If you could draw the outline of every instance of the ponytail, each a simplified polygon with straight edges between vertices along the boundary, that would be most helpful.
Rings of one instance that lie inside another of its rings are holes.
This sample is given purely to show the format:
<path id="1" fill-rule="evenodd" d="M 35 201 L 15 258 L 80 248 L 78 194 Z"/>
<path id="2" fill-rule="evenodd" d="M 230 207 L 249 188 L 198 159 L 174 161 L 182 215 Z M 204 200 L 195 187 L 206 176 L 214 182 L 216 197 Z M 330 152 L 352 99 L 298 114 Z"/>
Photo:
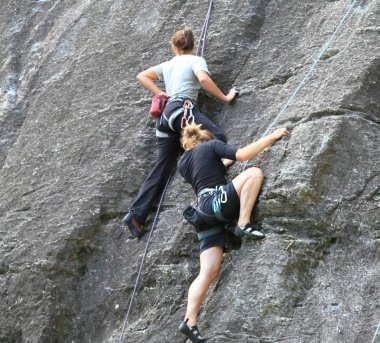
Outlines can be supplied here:
<path id="1" fill-rule="evenodd" d="M 198 125 L 194 123 L 193 124 L 186 126 L 182 131 L 181 144 L 184 150 L 189 150 L 193 148 L 199 144 L 215 139 L 214 135 L 210 132 L 207 130 L 201 129 L 201 124 Z"/>

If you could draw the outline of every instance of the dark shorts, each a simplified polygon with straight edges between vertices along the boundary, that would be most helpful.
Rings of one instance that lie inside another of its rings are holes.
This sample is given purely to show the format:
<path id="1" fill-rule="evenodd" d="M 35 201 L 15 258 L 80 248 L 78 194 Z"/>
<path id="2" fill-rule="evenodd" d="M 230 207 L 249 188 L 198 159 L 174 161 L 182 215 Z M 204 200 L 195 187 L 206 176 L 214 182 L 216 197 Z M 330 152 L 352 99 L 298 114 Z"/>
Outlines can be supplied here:
<path id="1" fill-rule="evenodd" d="M 232 182 L 231 182 L 223 186 L 224 191 L 227 193 L 227 202 L 221 204 L 222 212 L 223 216 L 227 219 L 231 221 L 238 218 L 240 209 L 240 200 Z M 200 249 L 200 253 L 212 247 L 219 246 L 225 248 L 225 230 L 217 234 L 201 239 L 199 243 Z M 213 195 L 203 197 L 200 202 L 202 210 L 208 213 L 213 213 L 212 208 L 212 203 Z M 224 223 L 222 223 L 222 227 L 224 228 Z"/>
<path id="2" fill-rule="evenodd" d="M 219 246 L 223 248 L 225 247 L 225 232 L 224 229 L 221 233 L 213 235 L 209 237 L 203 239 L 199 241 L 199 243 L 200 253 L 201 253 L 206 250 L 213 247 Z"/>

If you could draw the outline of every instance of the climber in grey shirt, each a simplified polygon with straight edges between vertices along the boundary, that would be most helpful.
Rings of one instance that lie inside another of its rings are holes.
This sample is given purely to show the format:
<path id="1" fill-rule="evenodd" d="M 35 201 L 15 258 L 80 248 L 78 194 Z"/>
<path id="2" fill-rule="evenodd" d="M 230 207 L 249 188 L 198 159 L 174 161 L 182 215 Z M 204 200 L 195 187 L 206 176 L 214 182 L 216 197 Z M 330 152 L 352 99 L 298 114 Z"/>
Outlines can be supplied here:
<path id="1" fill-rule="evenodd" d="M 169 100 L 165 107 L 162 116 L 156 119 L 157 153 L 157 160 L 143 184 L 135 200 L 123 220 L 134 237 L 141 237 L 144 233 L 142 227 L 145 223 L 152 206 L 163 190 L 176 164 L 177 159 L 182 151 L 179 141 L 184 122 L 184 103 L 190 101 L 192 106 L 191 113 L 192 121 L 213 133 L 215 138 L 225 142 L 226 138 L 223 132 L 209 119 L 198 110 L 196 102 L 198 92 L 201 87 L 226 104 L 230 104 L 238 92 L 233 88 L 225 95 L 214 82 L 209 75 L 207 64 L 203 58 L 193 55 L 194 37 L 191 29 L 184 29 L 174 33 L 171 44 L 175 57 L 170 60 L 147 69 L 138 74 L 137 78 L 143 87 L 156 95 L 164 94 L 169 96 Z M 160 89 L 156 84 L 159 79 L 164 81 L 166 93 Z"/>

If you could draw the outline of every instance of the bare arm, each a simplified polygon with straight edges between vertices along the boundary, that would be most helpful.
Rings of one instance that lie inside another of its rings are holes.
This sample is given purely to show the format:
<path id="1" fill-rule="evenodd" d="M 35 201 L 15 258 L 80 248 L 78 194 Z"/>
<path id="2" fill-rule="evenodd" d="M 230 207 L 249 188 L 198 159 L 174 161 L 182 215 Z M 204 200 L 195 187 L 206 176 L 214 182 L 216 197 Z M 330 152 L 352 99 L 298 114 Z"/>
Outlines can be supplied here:
<path id="1" fill-rule="evenodd" d="M 263 138 L 244 147 L 237 150 L 236 156 L 236 160 L 241 161 L 246 161 L 251 159 L 256 156 L 260 153 L 266 148 L 273 144 L 276 141 L 289 133 L 286 128 L 282 128 L 275 130 L 272 134 L 268 135 Z"/>
<path id="2" fill-rule="evenodd" d="M 159 94 L 165 94 L 165 92 L 160 89 L 155 83 L 158 79 L 157 75 L 154 71 L 153 69 L 148 69 L 142 72 L 141 72 L 137 75 L 137 79 L 141 84 L 142 86 L 151 92 L 156 95 Z"/>
<path id="3" fill-rule="evenodd" d="M 214 82 L 206 71 L 201 70 L 196 73 L 196 77 L 197 77 L 202 87 L 207 91 L 223 102 L 228 104 L 232 102 L 232 101 L 235 97 L 237 93 L 237 92 L 233 87 L 226 96 Z"/>

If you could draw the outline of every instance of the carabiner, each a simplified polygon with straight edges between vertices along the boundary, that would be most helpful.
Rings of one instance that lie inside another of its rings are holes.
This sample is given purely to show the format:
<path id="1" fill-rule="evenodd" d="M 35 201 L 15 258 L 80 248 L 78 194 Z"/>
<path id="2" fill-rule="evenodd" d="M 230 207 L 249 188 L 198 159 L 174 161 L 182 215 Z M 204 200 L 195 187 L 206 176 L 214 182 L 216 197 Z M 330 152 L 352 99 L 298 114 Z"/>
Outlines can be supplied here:
<path id="1" fill-rule="evenodd" d="M 224 187 L 220 186 L 219 189 L 221 193 L 221 195 L 220 199 L 221 203 L 226 203 L 227 201 L 227 192 L 222 188 Z"/>
<path id="2" fill-rule="evenodd" d="M 189 125 L 193 124 L 195 122 L 195 118 L 193 114 L 192 113 L 192 108 L 189 109 L 189 114 L 187 118 L 186 124 Z"/>

